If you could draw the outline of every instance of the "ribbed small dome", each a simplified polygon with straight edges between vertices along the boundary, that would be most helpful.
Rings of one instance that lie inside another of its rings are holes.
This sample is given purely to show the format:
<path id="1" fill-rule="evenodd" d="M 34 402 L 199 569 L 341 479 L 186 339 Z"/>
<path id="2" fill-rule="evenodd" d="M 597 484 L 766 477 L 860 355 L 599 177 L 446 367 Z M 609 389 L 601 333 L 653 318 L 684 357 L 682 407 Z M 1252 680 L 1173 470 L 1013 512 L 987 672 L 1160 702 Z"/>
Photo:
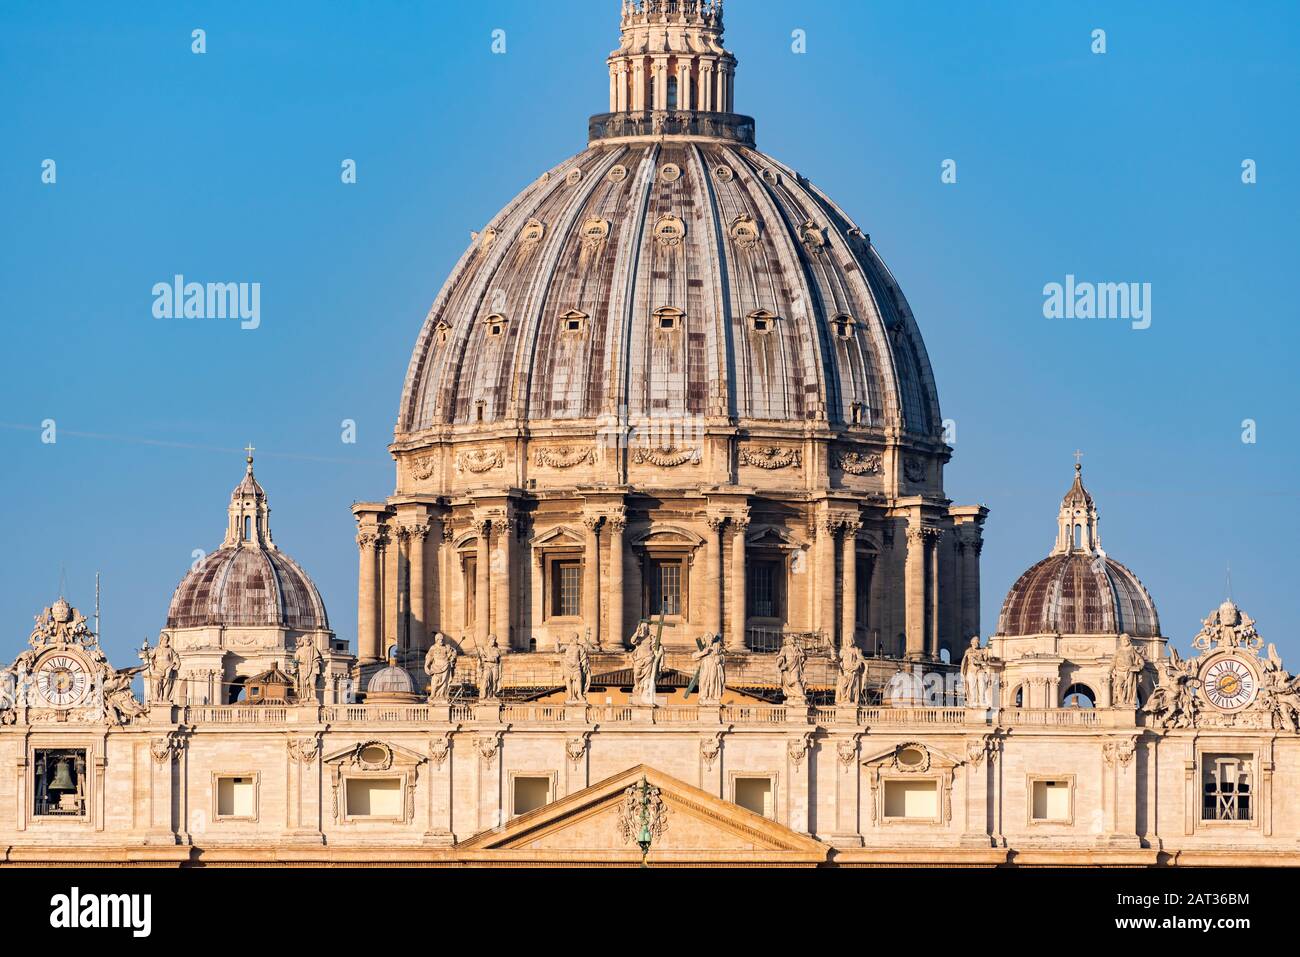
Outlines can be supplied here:
<path id="1" fill-rule="evenodd" d="M 181 581 L 174 593 L 168 612 L 167 628 L 183 628 L 215 625 L 232 626 L 274 626 L 303 631 L 329 630 L 326 611 L 316 586 L 296 562 L 278 549 L 264 549 L 252 543 L 231 547 L 224 547 L 209 555 Z"/>
<path id="2" fill-rule="evenodd" d="M 392 663 L 372 675 L 367 684 L 366 689 L 368 695 L 383 694 L 415 695 L 416 690 L 415 684 L 409 673 L 404 669 Z"/>
<path id="3" fill-rule="evenodd" d="M 208 555 L 184 577 L 175 590 L 168 610 L 167 627 L 173 629 L 210 626 L 249 627 L 269 626 L 301 631 L 329 631 L 327 613 L 317 588 L 302 567 L 273 543 L 269 523 L 270 508 L 265 492 L 254 476 L 251 447 L 244 476 L 231 494 L 226 535 L 220 548 Z"/>
<path id="4" fill-rule="evenodd" d="M 1134 637 L 1157 637 L 1160 633 L 1157 610 L 1146 588 L 1131 570 L 1110 558 L 1076 552 L 1049 556 L 1026 571 L 1010 590 L 1004 602 L 999 620 L 998 634 L 1012 636 L 1050 633 L 1071 634 L 1127 634 Z"/>

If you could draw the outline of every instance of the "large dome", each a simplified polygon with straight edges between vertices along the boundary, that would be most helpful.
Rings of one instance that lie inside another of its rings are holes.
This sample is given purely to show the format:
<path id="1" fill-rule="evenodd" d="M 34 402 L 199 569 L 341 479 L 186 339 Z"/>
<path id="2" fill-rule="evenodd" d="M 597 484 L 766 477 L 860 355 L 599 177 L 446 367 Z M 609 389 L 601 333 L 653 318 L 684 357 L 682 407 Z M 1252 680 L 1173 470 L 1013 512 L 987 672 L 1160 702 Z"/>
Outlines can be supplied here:
<path id="1" fill-rule="evenodd" d="M 796 171 L 752 148 L 752 121 L 728 113 L 681 123 L 687 135 L 650 137 L 655 117 L 594 117 L 590 148 L 554 167 L 527 187 L 477 234 L 429 311 L 408 368 L 397 428 L 398 438 L 451 425 L 691 416 L 890 429 L 933 438 L 941 422 L 935 384 L 922 340 L 902 292 L 866 235 L 830 199 Z"/>
<path id="2" fill-rule="evenodd" d="M 270 536 L 268 497 L 254 476 L 250 453 L 245 474 L 232 493 L 226 535 L 221 547 L 203 558 L 177 585 L 169 607 L 166 628 L 173 629 L 213 626 L 238 627 L 276 627 L 305 632 L 330 630 L 326 611 L 317 588 L 301 566 L 275 545 Z"/>
<path id="3" fill-rule="evenodd" d="M 543 173 L 478 229 L 424 318 L 408 367 L 392 445 L 398 481 L 387 500 L 353 503 L 359 550 L 359 657 L 367 668 L 384 662 L 389 648 L 419 654 L 436 629 L 471 632 L 481 648 L 495 634 L 504 652 L 557 653 L 577 635 L 600 651 L 622 653 L 641 618 L 656 612 L 676 619 L 668 645 L 692 651 L 698 638 L 725 632 L 728 652 L 768 651 L 794 632 L 827 646 L 853 641 L 873 652 L 937 659 L 978 630 L 978 549 L 986 508 L 956 505 L 944 494 L 944 468 L 950 457 L 930 362 L 908 303 L 864 231 L 806 177 L 756 149 L 754 119 L 734 112 L 734 57 L 723 47 L 722 0 L 623 0 L 618 48 L 607 57 L 609 110 L 588 119 L 586 148 Z"/>
<path id="4" fill-rule="evenodd" d="M 1160 625 L 1155 605 L 1145 586 L 1132 571 L 1101 550 L 1098 512 L 1094 500 L 1082 483 L 1081 466 L 1076 464 L 1074 482 L 1063 499 L 1059 513 L 1056 543 L 1050 555 L 1024 572 L 1006 595 L 999 618 L 998 634 L 1007 637 L 1047 634 L 1126 634 L 1132 637 L 1160 637 Z"/>

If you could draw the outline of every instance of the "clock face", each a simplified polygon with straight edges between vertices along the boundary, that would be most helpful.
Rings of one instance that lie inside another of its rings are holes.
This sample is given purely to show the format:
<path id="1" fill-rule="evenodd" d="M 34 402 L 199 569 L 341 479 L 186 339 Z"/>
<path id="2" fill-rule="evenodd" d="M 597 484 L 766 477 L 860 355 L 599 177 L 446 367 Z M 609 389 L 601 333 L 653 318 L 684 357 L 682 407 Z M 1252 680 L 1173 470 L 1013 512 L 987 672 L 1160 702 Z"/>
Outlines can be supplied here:
<path id="1" fill-rule="evenodd" d="M 81 662 L 76 658 L 65 655 L 55 655 L 42 663 L 36 674 L 36 683 L 38 692 L 44 700 L 57 707 L 68 707 L 78 702 L 86 692 L 90 683 L 88 674 Z"/>
<path id="2" fill-rule="evenodd" d="M 1227 655 L 1216 659 L 1207 666 L 1201 677 L 1203 694 L 1208 703 L 1220 711 L 1231 712 L 1243 709 L 1254 701 L 1258 693 L 1258 681 L 1253 669 L 1243 661 L 1235 656 Z"/>

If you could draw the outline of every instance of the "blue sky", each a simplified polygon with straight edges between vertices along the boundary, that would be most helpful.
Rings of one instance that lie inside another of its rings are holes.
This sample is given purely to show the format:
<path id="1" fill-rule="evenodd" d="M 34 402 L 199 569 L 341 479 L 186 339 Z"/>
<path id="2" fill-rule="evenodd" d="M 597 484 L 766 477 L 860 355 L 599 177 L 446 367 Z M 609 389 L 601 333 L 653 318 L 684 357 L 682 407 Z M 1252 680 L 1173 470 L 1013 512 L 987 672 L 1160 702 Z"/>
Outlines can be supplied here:
<path id="1" fill-rule="evenodd" d="M 584 145 L 586 116 L 606 109 L 605 55 L 616 43 L 618 2 L 71 3 L 10 1 L 0 11 L 0 212 L 3 216 L 4 345 L 0 352 L 0 477 L 6 546 L 0 550 L 0 644 L 16 654 L 36 612 L 60 591 L 88 610 L 96 569 L 103 571 L 105 644 L 120 665 L 162 625 L 171 592 L 197 550 L 216 546 L 247 441 L 255 442 L 277 541 L 316 577 L 339 635 L 354 639 L 356 558 L 350 502 L 383 498 L 394 487 L 388 445 L 408 356 L 426 309 L 469 238 L 526 182 Z M 1001 598 L 1020 571 L 1047 553 L 1077 447 L 1102 513 L 1103 547 L 1147 582 L 1167 633 L 1182 649 L 1223 593 L 1230 564 L 1235 597 L 1299 668 L 1300 589 L 1293 587 L 1297 531 L 1296 240 L 1300 10 L 1294 3 L 899 3 L 727 1 L 728 45 L 738 54 L 737 110 L 756 116 L 759 147 L 804 172 L 860 222 L 895 272 L 920 322 L 957 441 L 946 484 L 953 500 L 990 506 L 983 560 L 983 632 L 992 632 Z M 262 283 L 261 327 L 153 319 L 151 288 L 175 275 Z M 1152 324 L 1043 318 L 1043 287 L 1070 274 L 1091 281 L 1152 283 Z M 358 183 L 340 183 L 340 163 L 356 160 Z M 1241 183 L 1242 160 L 1257 162 L 1258 183 Z M 943 160 L 957 161 L 957 183 L 940 182 Z M 1095 28 L 1106 30 L 1106 54 L 1089 52 Z M 193 29 L 206 30 L 207 53 L 191 53 Z M 506 30 L 507 53 L 492 54 L 492 30 Z M 58 442 L 40 442 L 44 419 L 56 420 Z M 56 160 L 57 183 L 40 182 L 44 159 Z M 341 442 L 342 420 L 357 422 L 356 444 Z M 793 30 L 806 30 L 807 53 L 791 52 Z M 1257 442 L 1242 443 L 1242 420 L 1256 420 Z"/>

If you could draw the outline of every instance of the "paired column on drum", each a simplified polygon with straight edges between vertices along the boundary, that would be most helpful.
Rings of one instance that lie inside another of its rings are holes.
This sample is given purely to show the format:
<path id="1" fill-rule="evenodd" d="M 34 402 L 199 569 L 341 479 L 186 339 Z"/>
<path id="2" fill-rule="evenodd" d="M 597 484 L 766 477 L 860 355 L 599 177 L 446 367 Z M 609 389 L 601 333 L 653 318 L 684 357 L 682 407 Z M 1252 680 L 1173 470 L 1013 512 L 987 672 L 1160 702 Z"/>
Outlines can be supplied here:
<path id="1" fill-rule="evenodd" d="M 723 612 L 725 599 L 724 582 L 724 531 L 726 523 L 726 515 L 710 515 L 707 519 L 708 534 L 705 544 L 705 582 L 706 594 L 711 597 L 708 602 L 707 629 L 710 633 L 722 634 L 723 625 Z M 724 639 L 724 644 L 731 644 Z"/>
<path id="2" fill-rule="evenodd" d="M 838 646 L 842 648 L 855 643 L 857 619 L 857 548 L 858 534 L 862 528 L 862 522 L 851 519 L 845 519 L 841 526 L 842 539 L 841 546 L 842 585 L 841 620 Z"/>
<path id="3" fill-rule="evenodd" d="M 731 597 L 730 632 L 724 639 L 725 648 L 732 651 L 743 651 L 746 647 L 747 592 L 746 583 L 746 534 L 750 521 L 750 512 L 747 507 L 731 514 L 728 519 L 732 527 L 730 579 L 728 589 Z"/>
<path id="4" fill-rule="evenodd" d="M 358 525 L 356 540 L 359 553 L 358 580 L 358 615 L 357 648 L 361 663 L 382 661 L 385 653 L 383 639 L 384 563 L 385 549 L 390 539 L 387 519 L 391 516 L 385 505 L 371 503 L 359 503 L 352 508 Z"/>
<path id="5" fill-rule="evenodd" d="M 939 602 L 938 548 L 943 532 L 942 528 L 922 524 L 918 519 L 909 524 L 907 532 L 907 548 L 905 570 L 906 616 L 906 657 L 913 658 L 927 657 L 938 658 L 940 621 Z"/>
<path id="6" fill-rule="evenodd" d="M 618 508 L 605 515 L 605 525 L 608 535 L 609 564 L 608 581 L 608 617 L 607 628 L 598 646 L 610 650 L 622 650 L 625 632 L 624 621 L 624 536 L 626 528 L 626 509 Z"/>
<path id="7" fill-rule="evenodd" d="M 474 614 L 475 636 L 479 648 L 486 648 L 490 627 L 489 615 L 490 611 L 490 537 L 493 519 L 484 513 L 475 513 L 471 519 L 471 525 L 474 530 L 476 538 L 474 590 L 475 610 Z M 504 643 L 498 643 L 504 650 Z"/>
<path id="8" fill-rule="evenodd" d="M 402 573 L 399 578 L 406 592 L 405 601 L 398 604 L 404 610 L 404 634 L 398 638 L 406 649 L 424 649 L 427 631 L 428 609 L 426 598 L 426 547 L 430 526 L 424 520 L 425 516 L 422 511 L 412 515 L 399 515 L 396 531 L 400 548 Z"/>
<path id="9" fill-rule="evenodd" d="M 595 647 L 600 647 L 601 632 L 600 625 L 599 529 L 604 519 L 603 515 L 595 513 L 587 513 L 582 516 L 584 530 L 584 547 L 582 601 L 583 619 L 590 634 L 590 640 Z"/>

